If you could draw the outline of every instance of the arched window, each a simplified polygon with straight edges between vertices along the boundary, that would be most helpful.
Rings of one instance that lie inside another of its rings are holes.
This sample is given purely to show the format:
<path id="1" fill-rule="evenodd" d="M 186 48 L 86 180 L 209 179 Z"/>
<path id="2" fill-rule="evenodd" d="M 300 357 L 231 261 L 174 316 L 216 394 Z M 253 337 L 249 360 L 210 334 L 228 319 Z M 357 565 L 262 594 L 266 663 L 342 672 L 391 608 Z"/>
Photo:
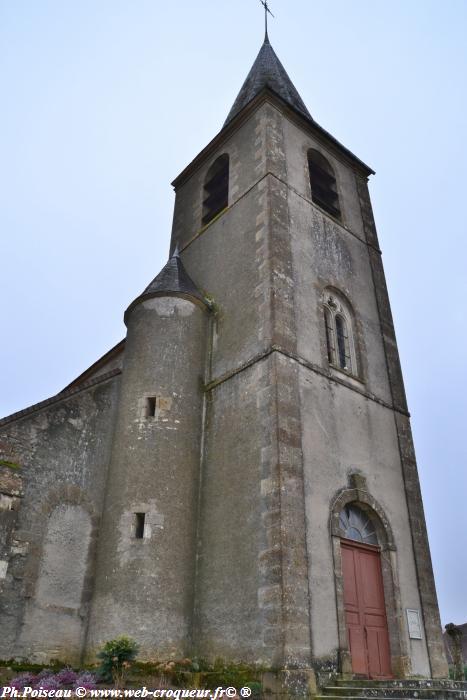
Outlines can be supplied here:
<path id="1" fill-rule="evenodd" d="M 312 201 L 317 204 L 327 212 L 333 216 L 340 219 L 341 215 L 337 191 L 336 179 L 332 167 L 323 155 L 316 150 L 310 149 L 308 152 L 308 162 Z"/>
<path id="2" fill-rule="evenodd" d="M 349 305 L 341 296 L 334 292 L 328 290 L 325 294 L 324 309 L 328 360 L 329 364 L 354 375 L 357 375 L 357 368 L 355 347 L 352 330 L 352 316 Z"/>
<path id="3" fill-rule="evenodd" d="M 341 512 L 339 518 L 339 526 L 343 537 L 366 544 L 378 545 L 378 540 L 375 528 L 373 523 L 367 514 L 355 504 L 352 503 L 345 506 Z"/>
<path id="4" fill-rule="evenodd" d="M 213 219 L 224 209 L 228 206 L 229 172 L 229 158 L 228 154 L 223 154 L 216 159 L 207 172 L 203 190 L 203 205 L 202 224 L 205 225 Z"/>

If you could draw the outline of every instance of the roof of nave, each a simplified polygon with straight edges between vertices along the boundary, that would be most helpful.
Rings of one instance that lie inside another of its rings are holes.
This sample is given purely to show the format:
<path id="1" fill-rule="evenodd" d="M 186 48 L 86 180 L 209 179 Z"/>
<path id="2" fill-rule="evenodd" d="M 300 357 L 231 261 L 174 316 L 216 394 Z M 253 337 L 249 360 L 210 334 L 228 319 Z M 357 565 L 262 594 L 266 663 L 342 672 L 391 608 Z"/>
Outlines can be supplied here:
<path id="1" fill-rule="evenodd" d="M 75 395 L 96 385 L 109 380 L 121 374 L 121 369 L 117 367 L 116 368 L 88 379 L 78 384 L 77 380 L 59 393 L 53 396 L 0 419 L 0 427 L 21 419 L 52 405 L 65 400 Z"/>

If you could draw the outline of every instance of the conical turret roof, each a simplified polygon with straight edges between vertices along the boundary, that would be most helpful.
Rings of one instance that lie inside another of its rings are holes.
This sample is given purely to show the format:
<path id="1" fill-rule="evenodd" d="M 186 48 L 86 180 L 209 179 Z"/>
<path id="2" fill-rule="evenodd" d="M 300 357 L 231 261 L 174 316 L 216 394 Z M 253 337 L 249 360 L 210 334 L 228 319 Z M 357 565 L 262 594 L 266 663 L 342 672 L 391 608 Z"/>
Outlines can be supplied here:
<path id="1" fill-rule="evenodd" d="M 265 86 L 269 88 L 296 110 L 308 119 L 313 120 L 299 94 L 273 49 L 266 34 L 264 42 L 252 67 L 232 107 L 224 124 L 225 127 Z"/>
<path id="2" fill-rule="evenodd" d="M 147 287 L 144 291 L 141 296 L 149 296 L 154 294 L 163 292 L 180 293 L 195 297 L 204 302 L 204 298 L 186 271 L 180 257 L 179 251 L 177 246 L 172 255 L 161 271 Z"/>
<path id="3" fill-rule="evenodd" d="M 173 295 L 189 296 L 206 304 L 206 300 L 186 271 L 180 257 L 177 246 L 169 260 L 159 273 L 140 295 L 132 302 L 125 313 L 125 320 L 129 312 L 136 304 L 145 299 L 156 296 Z"/>

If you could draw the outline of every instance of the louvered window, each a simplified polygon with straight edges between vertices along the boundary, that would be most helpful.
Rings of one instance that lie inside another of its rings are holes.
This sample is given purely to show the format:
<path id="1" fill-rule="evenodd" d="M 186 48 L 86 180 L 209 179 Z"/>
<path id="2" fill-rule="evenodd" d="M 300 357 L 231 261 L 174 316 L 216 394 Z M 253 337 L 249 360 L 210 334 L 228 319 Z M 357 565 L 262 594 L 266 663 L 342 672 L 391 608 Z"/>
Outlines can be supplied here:
<path id="1" fill-rule="evenodd" d="M 205 181 L 203 193 L 203 209 L 202 224 L 205 225 L 211 221 L 228 206 L 229 174 L 229 157 L 226 153 L 216 159 L 209 169 Z"/>
<path id="2" fill-rule="evenodd" d="M 336 179 L 332 167 L 322 154 L 312 149 L 308 153 L 308 162 L 312 201 L 334 217 L 340 219 L 341 215 L 337 190 Z"/>

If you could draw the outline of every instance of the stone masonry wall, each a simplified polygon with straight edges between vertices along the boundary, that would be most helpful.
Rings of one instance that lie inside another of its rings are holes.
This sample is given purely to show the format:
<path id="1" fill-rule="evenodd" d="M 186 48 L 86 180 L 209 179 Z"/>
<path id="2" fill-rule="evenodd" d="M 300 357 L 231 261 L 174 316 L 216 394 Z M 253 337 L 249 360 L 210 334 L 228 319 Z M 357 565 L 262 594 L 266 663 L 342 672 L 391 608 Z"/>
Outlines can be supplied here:
<path id="1" fill-rule="evenodd" d="M 7 571 L 2 583 L 2 605 L 0 609 L 0 658 L 19 656 L 46 662 L 55 657 L 76 662 L 80 657 L 92 588 L 93 556 L 102 506 L 118 395 L 118 376 L 83 389 L 12 421 L 4 420 L 0 428 L 0 441 L 5 457 L 20 466 L 9 478 L 22 479 L 24 497 L 18 510 L 11 530 L 11 547 Z M 0 489 L 11 488 L 2 481 Z"/>

